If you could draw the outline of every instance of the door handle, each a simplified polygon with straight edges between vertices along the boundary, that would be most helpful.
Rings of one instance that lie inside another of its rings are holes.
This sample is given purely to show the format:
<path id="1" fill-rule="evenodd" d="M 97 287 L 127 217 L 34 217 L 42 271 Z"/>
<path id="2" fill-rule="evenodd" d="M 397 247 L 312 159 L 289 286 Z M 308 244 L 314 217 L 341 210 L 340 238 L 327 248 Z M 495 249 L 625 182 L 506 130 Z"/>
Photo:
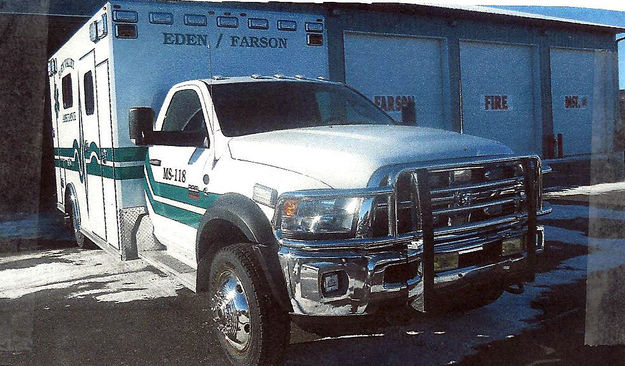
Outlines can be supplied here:
<path id="1" fill-rule="evenodd" d="M 149 159 L 149 164 L 152 165 L 157 166 L 161 166 L 161 160 L 157 159 Z"/>

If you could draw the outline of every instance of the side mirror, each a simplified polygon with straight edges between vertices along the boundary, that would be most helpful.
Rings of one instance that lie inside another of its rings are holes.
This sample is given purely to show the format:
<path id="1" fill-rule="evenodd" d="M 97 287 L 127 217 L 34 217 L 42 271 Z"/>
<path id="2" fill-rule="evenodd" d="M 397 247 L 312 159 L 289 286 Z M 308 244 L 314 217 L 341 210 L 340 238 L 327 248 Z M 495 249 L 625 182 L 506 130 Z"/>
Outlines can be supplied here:
<path id="1" fill-rule="evenodd" d="M 402 125 L 413 126 L 417 126 L 416 113 L 415 101 L 408 100 L 402 104 L 401 117 L 401 121 Z"/>
<path id="2" fill-rule="evenodd" d="M 153 124 L 155 113 L 150 107 L 134 107 L 129 110 L 129 133 L 130 139 L 134 140 L 136 145 L 144 145 L 148 143 L 153 130 Z"/>

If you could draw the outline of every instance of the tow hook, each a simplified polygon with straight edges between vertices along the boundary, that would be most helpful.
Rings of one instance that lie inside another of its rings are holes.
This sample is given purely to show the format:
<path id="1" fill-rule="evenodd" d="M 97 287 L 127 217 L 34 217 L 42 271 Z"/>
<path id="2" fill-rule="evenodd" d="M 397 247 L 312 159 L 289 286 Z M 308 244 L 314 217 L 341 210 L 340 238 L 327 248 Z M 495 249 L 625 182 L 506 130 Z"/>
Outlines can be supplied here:
<path id="1" fill-rule="evenodd" d="M 515 295 L 522 294 L 524 291 L 524 285 L 523 283 L 519 283 L 515 285 L 511 285 L 505 288 L 505 291 L 510 293 L 513 294 L 517 294 Z"/>

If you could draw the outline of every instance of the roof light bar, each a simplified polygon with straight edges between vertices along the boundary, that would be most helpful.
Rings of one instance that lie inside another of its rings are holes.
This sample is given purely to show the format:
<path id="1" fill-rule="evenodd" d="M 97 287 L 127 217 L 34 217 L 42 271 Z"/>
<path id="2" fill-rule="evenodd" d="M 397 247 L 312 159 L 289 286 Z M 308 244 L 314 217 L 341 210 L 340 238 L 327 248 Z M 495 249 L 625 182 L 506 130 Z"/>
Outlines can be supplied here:
<path id="1" fill-rule="evenodd" d="M 217 25 L 218 27 L 229 28 L 238 28 L 239 24 L 238 18 L 235 17 L 219 16 L 217 18 Z"/>
<path id="2" fill-rule="evenodd" d="M 120 10 L 116 10 L 114 11 L 113 12 L 113 20 L 118 22 L 135 23 L 138 21 L 138 13 L 135 11 Z"/>
<path id="3" fill-rule="evenodd" d="M 207 20 L 206 16 L 202 15 L 190 14 L 186 14 L 184 17 L 184 23 L 185 25 L 198 26 L 206 26 L 207 24 Z"/>
<path id="4" fill-rule="evenodd" d="M 323 32 L 323 23 L 310 22 L 306 22 L 305 25 L 305 30 L 308 32 L 316 32 L 320 33 Z"/>
<path id="5" fill-rule="evenodd" d="M 297 23 L 295 21 L 287 20 L 278 20 L 277 24 L 278 30 L 289 31 L 296 31 L 297 27 Z"/>
<path id="6" fill-rule="evenodd" d="M 155 24 L 160 24 L 169 25 L 173 24 L 173 14 L 171 13 L 157 12 L 151 12 L 149 15 L 149 19 L 150 23 Z"/>
<path id="7" fill-rule="evenodd" d="M 269 23 L 267 19 L 255 18 L 249 18 L 248 21 L 248 28 L 253 29 L 268 29 L 269 27 Z"/>

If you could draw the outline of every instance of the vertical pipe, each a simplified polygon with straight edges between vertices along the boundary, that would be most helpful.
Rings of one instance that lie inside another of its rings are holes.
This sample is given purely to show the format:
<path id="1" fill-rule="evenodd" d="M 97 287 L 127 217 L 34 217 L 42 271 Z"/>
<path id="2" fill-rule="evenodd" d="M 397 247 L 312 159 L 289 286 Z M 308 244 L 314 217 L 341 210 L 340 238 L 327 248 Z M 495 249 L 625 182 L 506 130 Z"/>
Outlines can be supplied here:
<path id="1" fill-rule="evenodd" d="M 537 180 L 538 174 L 537 169 L 539 168 L 536 160 L 531 158 L 524 159 L 523 164 L 525 172 L 525 182 L 528 216 L 528 228 L 526 241 L 527 249 L 527 281 L 533 281 L 534 279 L 536 248 L 537 216 Z"/>
<path id="2" fill-rule="evenodd" d="M 433 310 L 434 282 L 434 239 L 433 218 L 431 204 L 431 199 L 429 185 L 428 173 L 427 169 L 420 169 L 416 172 L 418 185 L 417 188 L 420 206 L 423 235 L 423 252 L 422 256 L 423 276 L 423 287 L 424 311 L 429 312 Z"/>
<path id="3" fill-rule="evenodd" d="M 563 158 L 564 154 L 563 153 L 563 135 L 560 133 L 558 133 L 557 136 L 557 157 L 559 158 Z"/>

